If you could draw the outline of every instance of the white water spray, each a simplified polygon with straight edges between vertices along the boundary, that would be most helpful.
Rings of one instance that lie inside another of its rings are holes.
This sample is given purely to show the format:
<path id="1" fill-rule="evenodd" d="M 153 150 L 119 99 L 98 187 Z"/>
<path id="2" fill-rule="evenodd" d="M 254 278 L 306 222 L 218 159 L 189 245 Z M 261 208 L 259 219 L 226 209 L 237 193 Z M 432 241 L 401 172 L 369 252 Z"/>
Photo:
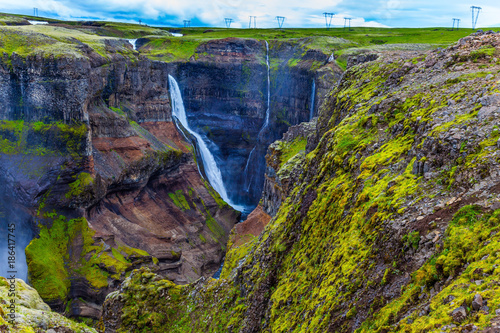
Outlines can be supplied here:
<path id="1" fill-rule="evenodd" d="M 132 45 L 134 50 L 137 50 L 137 39 L 127 39 L 128 42 Z"/>
<path id="2" fill-rule="evenodd" d="M 260 140 L 263 132 L 269 125 L 270 111 L 270 74 L 269 51 L 269 45 L 267 41 L 265 41 L 266 47 L 266 54 L 267 76 L 267 103 L 266 116 L 265 121 L 258 134 L 257 139 L 257 143 L 251 151 L 248 158 L 244 171 L 245 178 L 246 192 L 248 192 L 250 188 L 253 176 L 248 179 L 248 170 L 250 162 L 255 151 L 256 147 Z"/>
<path id="3" fill-rule="evenodd" d="M 312 87 L 311 98 L 310 115 L 310 121 L 312 120 L 314 115 L 315 97 L 316 93 L 315 80 L 313 79 Z"/>
<path id="4" fill-rule="evenodd" d="M 243 206 L 237 205 L 231 202 L 228 196 L 225 186 L 224 186 L 221 172 L 213 155 L 208 148 L 207 143 L 208 139 L 205 139 L 199 134 L 189 127 L 188 121 L 179 87 L 175 79 L 169 75 L 170 92 L 172 101 L 172 113 L 187 131 L 196 138 L 197 143 L 206 175 L 210 184 L 211 184 L 215 191 L 217 191 L 224 201 L 237 210 L 241 211 L 245 210 Z"/>

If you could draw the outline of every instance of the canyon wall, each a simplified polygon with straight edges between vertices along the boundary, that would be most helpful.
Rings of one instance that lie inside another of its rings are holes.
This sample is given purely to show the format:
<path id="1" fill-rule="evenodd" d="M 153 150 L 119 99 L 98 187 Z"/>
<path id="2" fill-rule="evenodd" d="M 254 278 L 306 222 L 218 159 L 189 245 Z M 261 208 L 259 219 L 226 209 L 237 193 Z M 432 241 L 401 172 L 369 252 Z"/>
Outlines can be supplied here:
<path id="1" fill-rule="evenodd" d="M 145 266 L 179 284 L 192 282 L 202 276 L 211 276 L 220 266 L 230 230 L 238 220 L 239 213 L 230 208 L 200 175 L 192 153 L 192 147 L 177 130 L 172 120 L 168 86 L 168 65 L 143 58 L 133 51 L 126 41 L 108 40 L 105 57 L 83 44 L 80 54 L 56 57 L 37 54 L 24 57 L 13 54 L 0 64 L 0 120 L 1 145 L 0 164 L 2 186 L 2 205 L 8 207 L 2 215 L 2 226 L 16 222 L 20 254 L 25 246 L 29 281 L 52 308 L 72 316 L 99 318 L 101 305 L 107 293 L 115 289 L 134 268 Z M 21 254 L 18 258 L 20 271 L 25 270 Z"/>
<path id="2" fill-rule="evenodd" d="M 332 87 L 341 75 L 342 71 L 336 64 L 327 62 L 329 56 L 318 50 L 308 50 L 304 45 L 304 40 L 282 42 L 273 40 L 269 41 L 269 52 L 264 41 L 249 39 L 228 38 L 206 42 L 199 46 L 190 61 L 176 65 L 175 76 L 181 88 L 190 124 L 214 143 L 213 148 L 218 158 L 230 198 L 250 207 L 255 207 L 260 199 L 264 183 L 265 161 L 264 157 L 269 144 L 278 139 L 291 126 L 309 120 L 312 107 L 314 115 L 324 95 L 324 87 Z M 269 126 L 261 132 L 265 122 L 268 99 L 268 69 L 266 60 L 269 55 L 270 102 Z M 312 86 L 315 78 L 318 82 L 316 105 L 312 106 Z"/>

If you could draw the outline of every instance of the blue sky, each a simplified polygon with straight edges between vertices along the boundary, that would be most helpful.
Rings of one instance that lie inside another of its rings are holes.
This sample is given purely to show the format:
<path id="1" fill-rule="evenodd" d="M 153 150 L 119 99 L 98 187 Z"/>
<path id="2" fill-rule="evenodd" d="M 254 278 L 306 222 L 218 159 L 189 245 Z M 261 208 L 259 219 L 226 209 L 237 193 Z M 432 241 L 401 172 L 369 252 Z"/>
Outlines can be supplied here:
<path id="1" fill-rule="evenodd" d="M 38 7 L 40 16 L 75 20 L 88 19 L 136 22 L 140 19 L 147 24 L 155 25 L 180 26 L 185 18 L 191 20 L 193 26 L 224 26 L 224 18 L 228 17 L 234 20 L 232 27 L 247 27 L 249 15 L 257 16 L 257 28 L 276 28 L 275 16 L 286 16 L 284 27 L 318 27 L 325 26 L 323 12 L 332 12 L 336 14 L 333 20 L 333 25 L 343 25 L 343 17 L 352 17 L 352 26 L 424 27 L 435 26 L 451 26 L 453 18 L 461 18 L 461 27 L 471 27 L 470 5 L 481 6 L 483 9 L 479 16 L 478 26 L 500 26 L 500 2 L 496 0 L 475 0 L 471 1 L 457 0 L 450 1 L 428 0 L 358 0 L 242 0 L 70 0 L 32 0 L 12 1 L 0 0 L 0 11 L 24 14 L 33 14 L 33 7 Z"/>

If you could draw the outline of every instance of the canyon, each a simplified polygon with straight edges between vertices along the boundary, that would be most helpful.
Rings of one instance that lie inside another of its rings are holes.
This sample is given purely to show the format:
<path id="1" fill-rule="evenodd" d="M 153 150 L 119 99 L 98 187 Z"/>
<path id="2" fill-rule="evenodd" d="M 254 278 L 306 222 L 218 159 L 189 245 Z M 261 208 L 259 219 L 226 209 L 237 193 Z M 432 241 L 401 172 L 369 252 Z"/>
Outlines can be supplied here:
<path id="1" fill-rule="evenodd" d="M 0 330 L 46 332 L 354 332 L 495 332 L 500 324 L 499 272 L 500 184 L 499 162 L 500 131 L 497 125 L 500 114 L 500 34 L 491 31 L 459 36 L 445 48 L 434 45 L 381 45 L 378 38 L 363 46 L 360 34 L 349 35 L 358 42 L 313 31 L 245 31 L 186 29 L 183 37 L 174 37 L 165 29 L 90 22 L 53 22 L 36 27 L 16 17 L 0 28 L 0 170 L 0 224 L 16 226 L 18 277 L 27 281 L 17 280 L 19 311 L 17 327 L 7 323 L 6 294 L 11 282 L 0 277 Z M 442 34 L 430 29 L 425 34 Z"/>
<path id="2" fill-rule="evenodd" d="M 499 114 L 499 66 L 500 34 L 477 32 L 446 48 L 423 52 L 410 50 L 385 52 L 365 63 L 357 63 L 348 69 L 322 105 L 316 121 L 291 127 L 282 139 L 269 146 L 262 205 L 248 219 L 233 230 L 220 280 L 202 278 L 192 284 L 179 286 L 159 277 L 145 268 L 135 271 L 117 292 L 110 293 L 104 305 L 103 316 L 106 332 L 126 331 L 133 332 L 161 331 L 168 327 L 171 332 L 452 332 L 496 332 L 499 324 L 498 273 L 499 184 L 498 155 L 500 133 L 496 124 Z M 162 314 L 160 323 L 152 320 Z"/>
<path id="3" fill-rule="evenodd" d="M 18 48 L 5 53 L 0 65 L 1 127 L 0 175 L 2 183 L 2 226 L 16 224 L 19 277 L 29 282 L 52 309 L 73 318 L 99 320 L 105 296 L 115 290 L 134 269 L 144 267 L 180 285 L 213 275 L 222 264 L 231 228 L 257 206 L 264 182 L 266 148 L 292 125 L 305 121 L 316 112 L 312 105 L 316 92 L 311 93 L 313 79 L 329 87 L 341 76 L 341 69 L 322 52 L 303 49 L 303 43 L 277 43 L 260 40 L 231 38 L 211 40 L 200 44 L 189 61 L 165 62 L 148 59 L 125 39 L 103 37 L 86 44 L 74 39 L 76 31 L 67 27 L 46 26 L 35 29 L 27 26 L 25 30 L 3 29 L 4 38 L 26 40 L 39 46 L 23 54 Z M 136 43 L 147 49 L 149 40 L 143 37 Z M 180 117 L 178 104 L 184 104 L 187 111 Z M 322 78 L 316 78 L 318 71 L 313 65 L 322 69 Z M 211 177 L 215 169 L 219 174 L 217 182 Z M 300 63 L 289 65 L 291 58 Z M 317 100 L 322 100 L 319 88 Z"/>

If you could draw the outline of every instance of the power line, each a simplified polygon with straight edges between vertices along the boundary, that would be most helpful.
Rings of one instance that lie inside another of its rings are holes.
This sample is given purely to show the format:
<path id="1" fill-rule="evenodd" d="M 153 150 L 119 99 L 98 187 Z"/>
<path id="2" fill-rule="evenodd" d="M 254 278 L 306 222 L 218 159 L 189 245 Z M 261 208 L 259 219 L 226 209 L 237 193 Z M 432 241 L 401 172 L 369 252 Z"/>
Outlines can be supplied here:
<path id="1" fill-rule="evenodd" d="M 255 30 L 256 26 L 256 16 L 249 16 L 250 20 L 249 18 L 249 29 L 251 28 L 252 24 L 252 18 L 253 20 L 253 27 Z"/>
<path id="2" fill-rule="evenodd" d="M 348 26 L 349 30 L 347 31 L 351 31 L 351 22 L 352 18 L 348 18 L 344 17 L 344 32 L 345 30 L 348 22 Z"/>
<path id="3" fill-rule="evenodd" d="M 191 21 L 189 20 L 185 20 L 183 21 L 185 29 L 186 27 L 190 27 L 191 25 Z"/>
<path id="4" fill-rule="evenodd" d="M 328 31 L 331 26 L 331 22 L 334 15 L 334 13 L 332 13 L 324 12 L 323 14 L 325 18 L 326 29 L 327 29 Z"/>
<path id="5" fill-rule="evenodd" d="M 280 16 L 276 16 L 276 19 L 278 23 L 278 27 L 281 29 L 286 18 L 287 17 Z"/>
<path id="6" fill-rule="evenodd" d="M 472 27 L 473 31 L 475 30 L 479 14 L 482 8 L 480 7 L 475 6 L 471 6 L 472 18 Z"/>
<path id="7" fill-rule="evenodd" d="M 461 19 L 455 18 L 453 18 L 453 23 L 452 32 L 455 28 L 455 22 L 456 24 L 456 30 L 459 30 L 459 26 Z"/>
<path id="8" fill-rule="evenodd" d="M 233 19 L 229 18 L 225 18 L 224 21 L 225 19 L 226 28 L 230 28 L 230 26 L 233 21 Z"/>

